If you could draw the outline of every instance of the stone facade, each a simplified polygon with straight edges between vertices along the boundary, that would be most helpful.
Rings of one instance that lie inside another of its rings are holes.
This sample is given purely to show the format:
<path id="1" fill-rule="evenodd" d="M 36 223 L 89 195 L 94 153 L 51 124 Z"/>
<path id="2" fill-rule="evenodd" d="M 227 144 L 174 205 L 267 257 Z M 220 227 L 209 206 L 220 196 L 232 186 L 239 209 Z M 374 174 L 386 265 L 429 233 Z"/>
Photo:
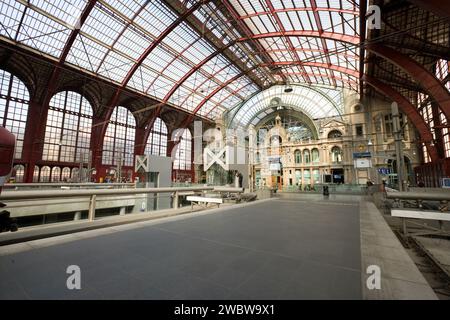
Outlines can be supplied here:
<path id="1" fill-rule="evenodd" d="M 279 189 L 289 187 L 300 187 L 304 190 L 321 183 L 339 183 L 364 185 L 369 180 L 375 183 L 380 183 L 385 180 L 391 183 L 396 183 L 394 159 L 395 159 L 395 147 L 392 126 L 391 107 L 390 103 L 382 100 L 370 100 L 363 104 L 358 101 L 351 95 L 344 95 L 344 107 L 345 113 L 343 117 L 313 120 L 318 132 L 318 139 L 314 139 L 292 142 L 278 114 L 274 113 L 275 125 L 268 132 L 268 136 L 273 138 L 278 136 L 281 143 L 277 144 L 269 138 L 260 146 L 254 157 L 253 174 L 254 187 L 275 187 Z M 414 183 L 413 167 L 420 163 L 418 148 L 415 129 L 407 123 L 407 118 L 403 116 L 401 122 L 404 126 L 403 150 L 405 158 L 405 164 L 404 171 L 410 183 Z M 372 168 L 356 168 L 354 161 L 354 153 L 364 153 L 370 151 Z M 276 170 L 276 165 L 271 168 L 270 161 L 276 161 L 276 155 L 280 156 L 281 166 L 280 171 Z M 266 151 L 266 160 L 263 159 Z M 391 169 L 389 171 L 378 169 Z"/>

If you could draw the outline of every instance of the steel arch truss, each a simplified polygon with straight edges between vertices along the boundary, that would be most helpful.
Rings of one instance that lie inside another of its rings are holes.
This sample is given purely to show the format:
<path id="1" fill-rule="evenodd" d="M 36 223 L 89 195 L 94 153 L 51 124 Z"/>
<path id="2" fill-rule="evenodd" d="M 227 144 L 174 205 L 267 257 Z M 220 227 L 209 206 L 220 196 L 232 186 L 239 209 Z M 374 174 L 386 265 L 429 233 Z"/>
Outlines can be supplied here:
<path id="1" fill-rule="evenodd" d="M 358 90 L 359 76 L 355 76 L 359 70 L 359 31 L 357 27 L 360 13 L 359 1 L 345 0 L 329 2 L 310 0 L 293 1 L 251 0 L 198 1 L 164 0 L 131 1 L 125 0 L 82 0 L 75 2 L 63 0 L 47 0 L 37 1 L 18 0 L 1 2 L 0 7 L 0 38 L 7 38 L 17 44 L 43 53 L 55 60 L 56 65 L 45 100 L 50 99 L 58 78 L 59 66 L 70 64 L 96 76 L 113 82 L 119 86 L 107 104 L 106 117 L 120 101 L 121 94 L 125 89 L 149 96 L 162 103 L 156 107 L 159 113 L 163 105 L 174 106 L 204 117 L 212 119 L 223 111 L 243 101 L 250 95 L 279 82 L 321 84 Z"/>
<path id="2" fill-rule="evenodd" d="M 427 149 L 432 161 L 436 161 L 439 158 L 437 150 L 433 143 L 433 136 L 429 128 L 417 109 L 412 104 L 412 103 L 401 94 L 390 86 L 372 77 L 365 75 L 363 79 L 365 83 L 366 83 L 378 91 L 382 94 L 390 98 L 397 103 L 405 115 L 407 116 L 418 131 L 420 135 L 422 142 L 426 145 Z"/>

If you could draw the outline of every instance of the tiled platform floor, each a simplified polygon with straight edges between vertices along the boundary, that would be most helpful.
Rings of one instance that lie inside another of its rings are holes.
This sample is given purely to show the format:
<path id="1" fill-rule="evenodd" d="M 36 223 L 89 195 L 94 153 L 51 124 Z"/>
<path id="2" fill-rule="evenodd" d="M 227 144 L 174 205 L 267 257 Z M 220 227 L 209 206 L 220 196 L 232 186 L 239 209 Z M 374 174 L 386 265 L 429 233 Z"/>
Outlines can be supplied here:
<path id="1" fill-rule="evenodd" d="M 0 257 L 0 299 L 340 299 L 361 299 L 361 258 L 359 202 L 352 199 L 344 202 L 331 199 L 327 201 L 307 201 L 293 197 L 257 203 L 235 209 L 211 210 L 211 214 L 204 214 L 138 227 L 130 227 L 125 230 L 6 255 Z M 66 268 L 70 265 L 78 265 L 81 269 L 81 290 L 69 291 L 66 286 Z"/>

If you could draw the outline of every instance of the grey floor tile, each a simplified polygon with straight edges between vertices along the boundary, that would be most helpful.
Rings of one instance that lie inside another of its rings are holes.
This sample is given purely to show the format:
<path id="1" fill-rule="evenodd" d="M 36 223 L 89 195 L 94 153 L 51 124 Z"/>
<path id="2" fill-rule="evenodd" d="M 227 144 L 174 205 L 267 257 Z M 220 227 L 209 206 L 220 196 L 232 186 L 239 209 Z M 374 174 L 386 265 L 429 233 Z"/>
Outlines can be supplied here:
<path id="1" fill-rule="evenodd" d="M 29 297 L 26 293 L 24 289 L 20 286 L 16 280 L 3 278 L 0 282 L 0 300 L 22 300 L 29 299 Z"/>
<path id="2" fill-rule="evenodd" d="M 358 297 L 358 287 L 361 283 L 357 272 L 335 267 L 342 266 L 357 270 L 360 263 L 359 221 L 358 206 L 339 206 L 333 207 L 315 202 L 292 202 L 274 201 L 215 214 L 205 215 L 97 236 L 0 257 L 0 278 L 10 277 L 16 281 L 3 283 L 4 291 L 11 291 L 11 296 L 29 296 L 41 299 L 258 299 L 348 298 Z M 70 291 L 65 287 L 67 265 L 80 265 L 82 274 L 82 291 Z"/>

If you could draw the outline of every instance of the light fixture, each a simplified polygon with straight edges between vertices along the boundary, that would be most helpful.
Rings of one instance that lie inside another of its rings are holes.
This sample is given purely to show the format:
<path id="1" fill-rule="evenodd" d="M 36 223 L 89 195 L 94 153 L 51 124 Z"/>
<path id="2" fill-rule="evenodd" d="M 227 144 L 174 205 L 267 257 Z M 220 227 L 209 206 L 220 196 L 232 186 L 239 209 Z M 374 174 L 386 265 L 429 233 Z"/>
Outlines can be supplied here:
<path id="1" fill-rule="evenodd" d="M 293 90 L 292 86 L 289 85 L 288 84 L 284 90 L 285 93 L 289 93 L 293 91 Z"/>
<path id="2" fill-rule="evenodd" d="M 370 138 L 368 141 L 368 146 L 372 146 L 373 144 L 372 140 Z"/>

